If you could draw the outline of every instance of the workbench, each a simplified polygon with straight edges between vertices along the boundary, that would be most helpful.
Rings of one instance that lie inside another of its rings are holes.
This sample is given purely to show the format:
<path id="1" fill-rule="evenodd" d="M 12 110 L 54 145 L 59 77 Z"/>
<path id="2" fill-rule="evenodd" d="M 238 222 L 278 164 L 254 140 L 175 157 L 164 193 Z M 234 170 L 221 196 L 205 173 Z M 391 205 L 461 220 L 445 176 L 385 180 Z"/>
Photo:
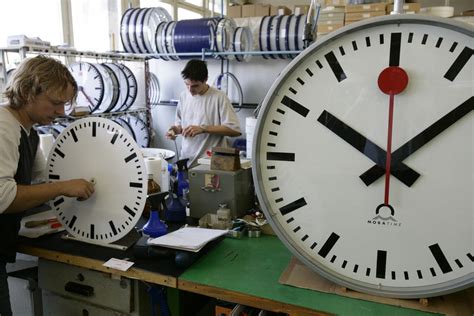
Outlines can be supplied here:
<path id="1" fill-rule="evenodd" d="M 299 288 L 280 284 L 278 280 L 292 258 L 291 254 L 277 237 L 264 235 L 259 238 L 247 238 L 237 239 L 225 238 L 187 269 L 179 269 L 173 263 L 173 259 L 146 259 L 134 260 L 131 250 L 123 251 L 61 239 L 62 232 L 48 236 L 44 236 L 37 239 L 20 238 L 20 252 L 50 260 L 130 278 L 178 289 L 232 302 L 239 303 L 272 311 L 285 312 L 291 315 L 395 315 L 399 316 L 426 315 L 436 315 L 431 313 L 373 302 L 345 297 L 338 295 Z M 129 258 L 136 263 L 129 270 L 124 272 L 104 267 L 103 263 L 112 257 L 120 259 Z"/>

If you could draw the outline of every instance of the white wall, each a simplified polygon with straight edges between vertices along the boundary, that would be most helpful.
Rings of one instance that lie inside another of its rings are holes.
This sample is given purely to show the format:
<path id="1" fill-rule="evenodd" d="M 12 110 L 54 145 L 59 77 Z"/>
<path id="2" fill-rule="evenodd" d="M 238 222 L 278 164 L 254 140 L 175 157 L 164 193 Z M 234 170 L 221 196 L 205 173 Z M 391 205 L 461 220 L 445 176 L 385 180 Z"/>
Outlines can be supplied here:
<path id="1" fill-rule="evenodd" d="M 237 77 L 242 87 L 244 95 L 244 103 L 253 103 L 257 104 L 262 101 L 270 87 L 278 75 L 290 61 L 279 59 L 264 59 L 259 56 L 253 56 L 249 62 L 243 62 L 231 61 L 229 65 L 229 71 Z M 178 99 L 180 92 L 184 90 L 185 86 L 181 77 L 180 73 L 188 60 L 178 61 L 151 60 L 150 63 L 150 71 L 154 73 L 158 78 L 160 83 L 161 96 L 161 100 L 167 100 Z M 153 128 L 155 135 L 152 143 L 152 147 L 164 148 L 172 150 L 175 150 L 174 143 L 164 137 L 167 130 L 174 122 L 175 106 L 163 105 L 158 105 L 152 111 Z M 220 74 L 221 62 L 215 59 L 207 59 L 209 74 L 209 79 L 208 83 L 212 84 L 215 78 Z M 254 109 L 236 109 L 239 117 L 243 134 L 241 137 L 245 137 L 245 117 L 253 115 Z M 233 96 L 231 101 L 238 101 Z"/>

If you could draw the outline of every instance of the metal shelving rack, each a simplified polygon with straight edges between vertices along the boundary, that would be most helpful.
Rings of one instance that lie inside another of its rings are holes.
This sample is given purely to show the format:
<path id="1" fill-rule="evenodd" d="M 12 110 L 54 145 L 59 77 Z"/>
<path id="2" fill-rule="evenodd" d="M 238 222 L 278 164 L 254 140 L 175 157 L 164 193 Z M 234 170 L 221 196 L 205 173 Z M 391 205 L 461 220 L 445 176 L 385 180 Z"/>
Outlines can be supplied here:
<path id="1" fill-rule="evenodd" d="M 107 113 L 101 113 L 78 116 L 68 116 L 60 118 L 59 120 L 74 120 L 89 116 L 97 116 L 109 118 L 129 114 L 140 116 L 144 115 L 146 119 L 146 123 L 150 136 L 152 135 L 152 122 L 151 109 L 149 97 L 149 68 L 148 61 L 150 57 L 136 54 L 120 52 L 102 52 L 80 51 L 69 49 L 63 49 L 52 47 L 35 47 L 26 46 L 14 48 L 10 47 L 0 48 L 0 62 L 2 73 L 0 76 L 0 90 L 3 91 L 7 78 L 7 53 L 14 53 L 19 54 L 21 60 L 25 59 L 29 54 L 34 55 L 44 54 L 43 55 L 62 57 L 69 63 L 76 58 L 84 58 L 100 60 L 106 60 L 134 62 L 140 62 L 144 63 L 144 70 L 145 76 L 144 80 L 145 98 L 145 107 L 142 109 L 132 109 L 127 111 Z"/>

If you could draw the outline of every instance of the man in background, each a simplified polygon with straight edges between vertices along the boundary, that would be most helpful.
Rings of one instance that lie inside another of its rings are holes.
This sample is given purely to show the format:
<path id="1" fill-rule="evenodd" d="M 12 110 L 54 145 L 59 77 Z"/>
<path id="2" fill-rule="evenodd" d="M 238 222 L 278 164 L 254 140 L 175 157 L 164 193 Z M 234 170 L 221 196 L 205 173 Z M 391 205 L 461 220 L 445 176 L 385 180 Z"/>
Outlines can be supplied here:
<path id="1" fill-rule="evenodd" d="M 228 137 L 235 137 L 241 135 L 239 120 L 226 94 L 212 87 L 207 84 L 208 76 L 208 71 L 206 63 L 200 60 L 190 60 L 182 71 L 181 75 L 188 90 L 181 93 L 177 107 L 175 118 L 175 125 L 171 126 L 165 136 L 170 139 L 175 139 L 178 134 L 182 135 L 180 159 L 189 158 L 188 167 L 192 167 L 196 165 L 199 158 L 206 156 L 206 151 L 212 151 L 212 147 L 229 147 Z"/>

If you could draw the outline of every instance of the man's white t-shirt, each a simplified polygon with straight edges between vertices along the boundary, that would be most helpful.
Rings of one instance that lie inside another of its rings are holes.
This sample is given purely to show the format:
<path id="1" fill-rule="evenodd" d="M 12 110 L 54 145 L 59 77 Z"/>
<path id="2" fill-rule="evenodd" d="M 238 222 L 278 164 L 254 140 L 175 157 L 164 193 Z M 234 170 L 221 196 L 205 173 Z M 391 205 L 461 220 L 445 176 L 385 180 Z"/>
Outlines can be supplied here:
<path id="1" fill-rule="evenodd" d="M 21 137 L 21 131 L 22 129 L 29 133 L 18 121 L 8 109 L 4 106 L 0 104 L 0 154 L 1 158 L 0 165 L 0 213 L 3 213 L 13 201 L 16 196 L 17 189 L 17 185 L 14 178 L 18 167 L 18 162 L 20 158 L 19 148 Z M 32 173 L 34 178 L 42 175 L 41 173 L 44 171 L 46 160 L 41 150 L 37 150 Z"/>
<path id="2" fill-rule="evenodd" d="M 204 125 L 210 126 L 221 125 L 228 127 L 237 132 L 241 132 L 239 121 L 230 101 L 223 92 L 211 87 L 202 95 L 197 95 L 193 96 L 187 91 L 182 91 L 176 111 L 175 125 L 180 125 L 183 129 L 191 125 L 195 125 L 199 126 Z M 230 145 L 226 136 L 214 135 L 207 133 L 203 133 L 193 137 L 183 137 L 181 141 L 181 148 L 180 159 L 189 158 L 188 165 L 191 167 L 197 164 L 198 159 L 205 156 L 207 151 L 211 151 L 213 147 L 229 147 Z"/>

